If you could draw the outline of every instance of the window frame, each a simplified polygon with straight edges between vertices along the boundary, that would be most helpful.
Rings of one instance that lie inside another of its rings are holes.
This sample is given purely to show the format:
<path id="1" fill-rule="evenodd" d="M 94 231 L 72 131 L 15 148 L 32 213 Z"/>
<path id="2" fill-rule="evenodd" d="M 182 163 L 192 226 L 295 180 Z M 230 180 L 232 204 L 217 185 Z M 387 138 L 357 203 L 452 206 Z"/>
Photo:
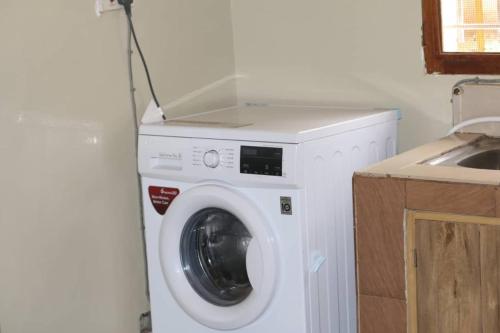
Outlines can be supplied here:
<path id="1" fill-rule="evenodd" d="M 468 53 L 460 52 L 462 53 L 443 52 L 442 41 L 441 6 L 441 0 L 422 0 L 423 32 L 423 45 L 425 61 L 427 73 L 446 74 L 500 74 L 500 53 Z"/>

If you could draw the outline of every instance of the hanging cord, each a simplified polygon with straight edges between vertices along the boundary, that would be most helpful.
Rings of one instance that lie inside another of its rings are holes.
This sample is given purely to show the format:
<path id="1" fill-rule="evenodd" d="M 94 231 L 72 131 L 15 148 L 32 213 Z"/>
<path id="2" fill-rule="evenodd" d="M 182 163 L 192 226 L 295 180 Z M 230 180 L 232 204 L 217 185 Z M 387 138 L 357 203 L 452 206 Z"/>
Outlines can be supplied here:
<path id="1" fill-rule="evenodd" d="M 135 91 L 136 91 L 134 83 L 133 68 L 132 57 L 133 53 L 132 46 L 132 36 L 130 26 L 128 26 L 127 49 L 127 58 L 128 72 L 130 92 L 130 102 L 133 115 L 134 126 L 136 147 L 138 147 L 138 143 L 139 125 L 137 113 L 137 106 L 135 96 Z"/>
<path id="2" fill-rule="evenodd" d="M 127 50 L 128 76 L 129 76 L 130 100 L 134 132 L 136 161 L 138 161 L 139 127 L 137 112 L 137 106 L 135 98 L 135 89 L 133 73 L 132 54 L 133 56 L 132 45 L 132 27 L 129 23 L 128 27 Z M 146 247 L 144 215 L 143 205 L 142 184 L 142 180 L 138 170 L 138 166 L 136 163 L 136 178 L 139 196 L 139 203 L 140 223 L 144 263 L 146 283 L 145 288 L 148 301 L 150 300 L 149 278 Z"/>
<path id="3" fill-rule="evenodd" d="M 134 0 L 118 0 L 118 3 L 124 7 L 125 12 L 128 22 L 129 29 L 133 38 L 136 48 L 140 56 L 144 69 L 146 75 L 149 88 L 152 97 L 157 108 L 161 110 L 161 106 L 155 92 L 148 66 L 141 48 L 139 44 L 138 40 L 133 23 L 132 18 L 132 11 L 131 6 Z M 162 118 L 166 121 L 166 117 L 162 110 Z"/>

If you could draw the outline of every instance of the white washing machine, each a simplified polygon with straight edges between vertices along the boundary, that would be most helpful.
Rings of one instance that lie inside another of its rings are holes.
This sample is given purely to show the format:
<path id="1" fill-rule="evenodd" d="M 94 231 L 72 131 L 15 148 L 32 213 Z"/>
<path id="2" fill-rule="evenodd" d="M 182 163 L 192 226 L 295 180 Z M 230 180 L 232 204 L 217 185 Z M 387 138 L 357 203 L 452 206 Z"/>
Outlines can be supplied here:
<path id="1" fill-rule="evenodd" d="M 356 333 L 356 318 L 355 265 L 351 181 L 354 170 L 394 155 L 397 129 L 398 112 L 393 110 L 374 110 L 268 106 L 264 107 L 237 107 L 205 113 L 141 127 L 139 143 L 139 168 L 142 176 L 153 333 L 213 333 L 230 330 L 241 333 Z"/>

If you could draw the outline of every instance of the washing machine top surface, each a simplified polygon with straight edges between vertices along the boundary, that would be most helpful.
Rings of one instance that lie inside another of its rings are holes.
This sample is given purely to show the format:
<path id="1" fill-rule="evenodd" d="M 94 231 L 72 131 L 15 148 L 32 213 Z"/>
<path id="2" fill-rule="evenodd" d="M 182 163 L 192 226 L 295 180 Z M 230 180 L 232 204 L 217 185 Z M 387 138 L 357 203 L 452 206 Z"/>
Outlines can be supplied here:
<path id="1" fill-rule="evenodd" d="M 399 119 L 399 111 L 388 109 L 363 109 L 343 107 L 315 107 L 293 106 L 254 106 L 234 107 L 201 113 L 183 117 L 175 118 L 162 122 L 150 124 L 143 124 L 140 129 L 140 135 L 199 138 L 250 141 L 291 143 L 299 143 L 317 139 L 380 123 L 387 122 Z"/>

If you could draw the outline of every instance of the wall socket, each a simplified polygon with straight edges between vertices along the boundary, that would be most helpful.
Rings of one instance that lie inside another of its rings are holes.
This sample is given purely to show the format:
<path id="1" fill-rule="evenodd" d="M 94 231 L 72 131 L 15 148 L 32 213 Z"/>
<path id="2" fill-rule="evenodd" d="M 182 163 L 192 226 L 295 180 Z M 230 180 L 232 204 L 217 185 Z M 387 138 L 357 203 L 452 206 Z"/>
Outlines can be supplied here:
<path id="1" fill-rule="evenodd" d="M 118 0 L 96 0 L 95 3 L 96 16 L 101 16 L 103 12 L 118 10 L 123 8 L 119 3 L 118 5 Z"/>

